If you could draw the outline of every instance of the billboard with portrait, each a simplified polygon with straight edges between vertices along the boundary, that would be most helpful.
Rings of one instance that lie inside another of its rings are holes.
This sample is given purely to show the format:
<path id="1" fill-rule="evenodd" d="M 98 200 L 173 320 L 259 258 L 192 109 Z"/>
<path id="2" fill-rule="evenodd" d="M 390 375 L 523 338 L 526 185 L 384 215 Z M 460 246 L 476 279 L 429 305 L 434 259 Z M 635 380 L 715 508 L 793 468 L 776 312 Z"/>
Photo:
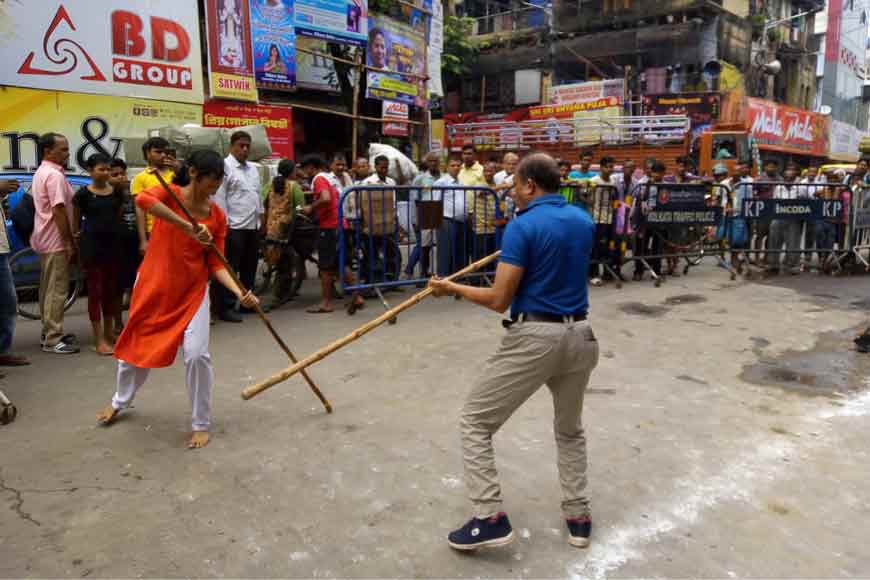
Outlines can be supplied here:
<path id="1" fill-rule="evenodd" d="M 425 28 L 416 27 L 383 17 L 371 17 L 369 21 L 369 28 L 367 54 L 367 65 L 370 67 L 367 74 L 367 98 L 396 101 L 424 108 L 428 106 L 428 93 L 426 80 L 427 64 Z M 401 75 L 395 73 L 411 73 L 418 76 Z"/>
<path id="2" fill-rule="evenodd" d="M 296 62 L 294 17 L 293 0 L 250 0 L 251 20 L 256 82 L 258 87 L 279 90 L 292 90 L 296 84 Z"/>
<path id="3" fill-rule="evenodd" d="M 295 25 L 297 34 L 335 42 L 339 42 L 361 46 L 365 45 L 367 36 L 368 16 L 368 0 L 295 0 Z"/>

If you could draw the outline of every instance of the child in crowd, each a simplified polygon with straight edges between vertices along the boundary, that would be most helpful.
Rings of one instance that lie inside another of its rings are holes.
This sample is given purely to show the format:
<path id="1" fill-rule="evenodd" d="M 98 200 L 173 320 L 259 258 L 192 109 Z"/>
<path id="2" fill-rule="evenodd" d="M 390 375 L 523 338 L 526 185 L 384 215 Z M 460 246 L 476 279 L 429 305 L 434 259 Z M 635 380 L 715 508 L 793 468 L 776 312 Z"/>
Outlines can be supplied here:
<path id="1" fill-rule="evenodd" d="M 92 180 L 91 184 L 80 188 L 73 198 L 74 208 L 73 233 L 79 240 L 81 260 L 87 276 L 89 317 L 92 325 L 96 352 L 101 355 L 113 354 L 114 337 L 113 324 L 115 319 L 121 259 L 121 234 L 120 219 L 123 203 L 123 195 L 109 182 L 112 160 L 107 154 L 95 153 L 88 158 L 86 165 Z"/>
<path id="2" fill-rule="evenodd" d="M 127 174 L 127 165 L 124 160 L 115 157 L 111 162 L 111 168 L 109 182 L 121 194 L 123 201 L 121 213 L 120 243 L 121 262 L 116 300 L 114 332 L 116 339 L 123 328 L 123 319 L 122 315 L 123 305 L 129 302 L 129 296 L 134 285 L 137 271 L 142 259 L 139 249 L 139 241 L 135 201 L 130 192 L 130 186 Z"/>

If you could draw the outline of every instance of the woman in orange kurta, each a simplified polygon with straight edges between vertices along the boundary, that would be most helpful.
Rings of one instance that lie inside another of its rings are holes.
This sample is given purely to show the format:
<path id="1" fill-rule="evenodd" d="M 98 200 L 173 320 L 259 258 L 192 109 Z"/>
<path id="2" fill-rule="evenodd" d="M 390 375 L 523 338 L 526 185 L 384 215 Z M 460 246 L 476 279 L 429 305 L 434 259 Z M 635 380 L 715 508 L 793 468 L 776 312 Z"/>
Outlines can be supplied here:
<path id="1" fill-rule="evenodd" d="M 150 369 L 171 366 L 180 346 L 184 355 L 187 388 L 193 410 L 191 448 L 201 447 L 208 443 L 214 373 L 208 349 L 209 335 L 209 300 L 208 283 L 211 276 L 238 296 L 244 306 L 253 307 L 258 301 L 250 292 L 244 295 L 214 253 L 207 248 L 211 241 L 223 253 L 228 221 L 223 210 L 210 199 L 221 185 L 224 174 L 224 162 L 216 152 L 195 152 L 177 173 L 171 188 L 200 224 L 197 230 L 189 223 L 175 200 L 161 185 L 137 195 L 136 204 L 156 218 L 148 248 L 133 290 L 129 320 L 115 347 L 115 355 L 119 362 L 117 388 L 111 404 L 98 415 L 98 421 L 108 426 L 120 411 L 131 404 L 137 391 L 146 380 Z"/>

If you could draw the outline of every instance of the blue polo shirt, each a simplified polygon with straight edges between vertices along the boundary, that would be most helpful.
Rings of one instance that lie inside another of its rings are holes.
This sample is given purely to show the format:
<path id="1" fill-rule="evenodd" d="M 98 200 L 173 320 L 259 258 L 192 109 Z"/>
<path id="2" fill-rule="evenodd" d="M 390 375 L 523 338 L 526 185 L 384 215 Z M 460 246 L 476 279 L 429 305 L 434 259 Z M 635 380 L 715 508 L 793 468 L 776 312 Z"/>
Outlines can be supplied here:
<path id="1" fill-rule="evenodd" d="M 524 268 L 524 273 L 511 307 L 512 316 L 525 312 L 565 315 L 588 311 L 588 272 L 595 231 L 595 226 L 589 214 L 570 204 L 559 194 L 548 194 L 535 199 L 526 210 L 517 213 L 517 217 L 509 223 L 503 237 L 500 261 Z"/>

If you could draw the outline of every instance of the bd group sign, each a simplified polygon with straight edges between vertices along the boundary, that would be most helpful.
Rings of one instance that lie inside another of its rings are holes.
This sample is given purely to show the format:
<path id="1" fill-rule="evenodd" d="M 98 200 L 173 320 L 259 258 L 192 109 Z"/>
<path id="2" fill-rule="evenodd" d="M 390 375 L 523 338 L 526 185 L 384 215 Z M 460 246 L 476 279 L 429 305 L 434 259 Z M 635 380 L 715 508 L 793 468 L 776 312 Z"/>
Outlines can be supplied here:
<path id="1" fill-rule="evenodd" d="M 0 51 L 3 55 L 3 66 L 0 70 L 0 85 L 195 103 L 203 102 L 202 73 L 197 2 L 170 0 L 114 0 L 110 2 L 87 0 L 27 0 L 27 2 L 5 2 L 0 5 L 0 14 L 8 32 L 0 37 Z"/>

